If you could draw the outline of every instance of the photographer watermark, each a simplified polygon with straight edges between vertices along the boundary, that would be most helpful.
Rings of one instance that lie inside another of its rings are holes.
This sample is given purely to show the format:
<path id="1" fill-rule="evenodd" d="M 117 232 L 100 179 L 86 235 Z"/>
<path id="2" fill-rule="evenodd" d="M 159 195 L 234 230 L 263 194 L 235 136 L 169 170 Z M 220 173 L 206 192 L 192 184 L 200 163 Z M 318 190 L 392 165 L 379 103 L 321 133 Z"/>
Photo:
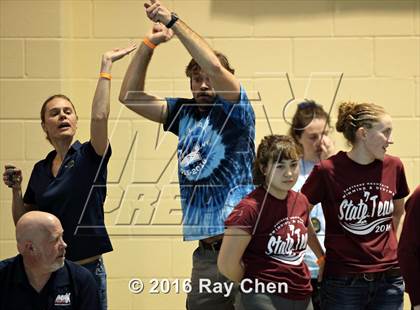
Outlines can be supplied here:
<path id="1" fill-rule="evenodd" d="M 134 294 L 139 294 L 143 292 L 150 294 L 178 294 L 182 293 L 189 294 L 192 290 L 191 279 L 170 279 L 164 278 L 160 279 L 154 278 L 147 280 L 142 280 L 138 278 L 134 278 L 129 281 L 128 286 L 129 291 Z M 244 278 L 239 284 L 240 291 L 245 294 L 251 293 L 286 294 L 288 293 L 288 284 L 285 282 L 264 282 L 257 279 L 250 279 Z M 198 293 L 223 294 L 224 297 L 228 297 L 237 285 L 233 282 L 213 282 L 209 279 L 205 278 L 200 278 L 198 284 Z"/>
<path id="2" fill-rule="evenodd" d="M 134 278 L 129 280 L 128 287 L 129 291 L 134 294 L 139 294 L 143 292 L 143 291 L 149 294 L 168 294 L 172 293 L 177 294 L 184 293 L 188 294 L 192 290 L 191 281 L 190 279 L 170 279 L 164 278 L 160 279 L 154 278 L 147 280 L 143 280 L 136 278 Z"/>

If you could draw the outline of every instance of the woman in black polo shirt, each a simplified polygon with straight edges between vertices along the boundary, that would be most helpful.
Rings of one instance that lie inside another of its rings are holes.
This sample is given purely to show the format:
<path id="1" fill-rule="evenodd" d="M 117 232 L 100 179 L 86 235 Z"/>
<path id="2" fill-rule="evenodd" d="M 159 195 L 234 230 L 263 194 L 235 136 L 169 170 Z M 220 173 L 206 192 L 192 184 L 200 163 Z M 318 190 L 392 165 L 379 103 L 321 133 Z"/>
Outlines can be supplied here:
<path id="1" fill-rule="evenodd" d="M 111 150 L 108 139 L 108 120 L 110 100 L 110 93 L 111 69 L 113 62 L 120 59 L 135 49 L 134 45 L 123 49 L 115 49 L 106 53 L 102 56 L 101 71 L 92 105 L 92 110 L 90 126 L 90 140 L 82 144 L 78 141 L 72 142 L 77 128 L 78 118 L 73 104 L 68 97 L 61 95 L 53 95 L 44 102 L 41 109 L 41 124 L 47 139 L 54 148 L 44 159 L 35 164 L 24 197 L 21 188 L 22 174 L 21 170 L 11 165 L 7 165 L 3 177 L 5 184 L 12 188 L 13 197 L 12 206 L 13 217 L 15 222 L 25 213 L 32 210 L 39 210 L 55 214 L 60 220 L 64 230 L 64 239 L 68 246 L 66 258 L 84 266 L 92 272 L 97 282 L 102 305 L 102 309 L 106 309 L 106 274 L 100 254 L 112 251 L 112 246 L 104 224 L 104 214 L 103 205 L 106 193 L 107 164 L 111 154 Z"/>

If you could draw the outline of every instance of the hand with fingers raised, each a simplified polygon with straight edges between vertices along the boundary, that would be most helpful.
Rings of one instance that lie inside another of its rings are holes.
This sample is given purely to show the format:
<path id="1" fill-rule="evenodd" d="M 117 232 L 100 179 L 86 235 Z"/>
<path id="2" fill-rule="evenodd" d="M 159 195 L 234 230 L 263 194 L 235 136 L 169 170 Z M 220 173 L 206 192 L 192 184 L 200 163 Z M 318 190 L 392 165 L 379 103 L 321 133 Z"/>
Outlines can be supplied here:
<path id="1" fill-rule="evenodd" d="M 172 20 L 171 11 L 161 4 L 160 1 L 156 0 L 150 0 L 150 2 L 148 3 L 144 3 L 144 6 L 146 10 L 146 14 L 149 19 L 154 22 L 159 22 L 163 24 L 164 25 L 166 25 Z"/>
<path id="2" fill-rule="evenodd" d="M 138 44 L 133 44 L 125 48 L 116 48 L 110 51 L 105 52 L 102 57 L 102 70 L 103 72 L 106 67 L 109 70 L 113 63 L 124 57 L 136 49 L 137 45 Z"/>

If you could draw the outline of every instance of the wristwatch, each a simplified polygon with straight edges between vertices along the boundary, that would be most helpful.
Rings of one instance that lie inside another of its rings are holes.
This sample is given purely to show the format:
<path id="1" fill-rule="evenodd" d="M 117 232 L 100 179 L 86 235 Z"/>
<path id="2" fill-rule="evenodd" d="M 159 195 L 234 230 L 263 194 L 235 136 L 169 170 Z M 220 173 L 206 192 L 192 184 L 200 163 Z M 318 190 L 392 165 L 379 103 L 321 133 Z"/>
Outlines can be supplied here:
<path id="1" fill-rule="evenodd" d="M 172 12 L 171 13 L 171 19 L 168 24 L 165 25 L 168 29 L 172 27 L 176 22 L 179 18 L 176 13 Z"/>

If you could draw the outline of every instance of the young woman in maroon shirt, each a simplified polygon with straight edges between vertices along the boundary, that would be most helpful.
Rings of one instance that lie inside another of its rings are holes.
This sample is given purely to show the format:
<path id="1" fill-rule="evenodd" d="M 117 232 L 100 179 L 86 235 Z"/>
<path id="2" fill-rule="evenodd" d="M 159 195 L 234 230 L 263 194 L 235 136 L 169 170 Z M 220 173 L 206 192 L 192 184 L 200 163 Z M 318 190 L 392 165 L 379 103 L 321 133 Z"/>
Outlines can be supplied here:
<path id="1" fill-rule="evenodd" d="M 272 135 L 264 137 L 259 146 L 254 166 L 254 183 L 259 186 L 241 201 L 224 223 L 227 227 L 218 259 L 218 267 L 223 274 L 235 282 L 240 282 L 241 294 L 239 304 L 239 309 L 300 309 L 304 310 L 312 309 L 311 296 L 312 289 L 308 267 L 304 264 L 303 259 L 307 244 L 311 246 L 316 254 L 321 257 L 323 253 L 309 220 L 309 203 L 305 196 L 291 190 L 296 181 L 299 174 L 299 156 L 292 138 L 287 136 Z"/>
<path id="2" fill-rule="evenodd" d="M 307 197 L 311 204 L 321 203 L 326 221 L 326 231 L 325 240 L 326 254 L 324 276 L 321 292 L 322 302 L 322 309 L 357 310 L 367 309 L 390 310 L 402 309 L 404 285 L 398 266 L 397 253 L 397 232 L 401 227 L 400 223 L 404 210 L 404 199 L 409 193 L 403 166 L 399 158 L 384 154 L 391 143 L 392 122 L 390 117 L 383 108 L 374 104 L 342 103 L 340 107 L 336 129 L 341 132 L 351 145 L 350 152 L 340 152 L 316 165 L 301 190 Z"/>
<path id="3" fill-rule="evenodd" d="M 406 286 L 406 290 L 409 294 L 413 310 L 420 310 L 420 224 L 419 226 L 420 218 L 420 185 L 418 185 L 413 193 L 407 201 L 405 205 L 406 214 L 398 248 L 398 254 L 399 262 Z"/>

